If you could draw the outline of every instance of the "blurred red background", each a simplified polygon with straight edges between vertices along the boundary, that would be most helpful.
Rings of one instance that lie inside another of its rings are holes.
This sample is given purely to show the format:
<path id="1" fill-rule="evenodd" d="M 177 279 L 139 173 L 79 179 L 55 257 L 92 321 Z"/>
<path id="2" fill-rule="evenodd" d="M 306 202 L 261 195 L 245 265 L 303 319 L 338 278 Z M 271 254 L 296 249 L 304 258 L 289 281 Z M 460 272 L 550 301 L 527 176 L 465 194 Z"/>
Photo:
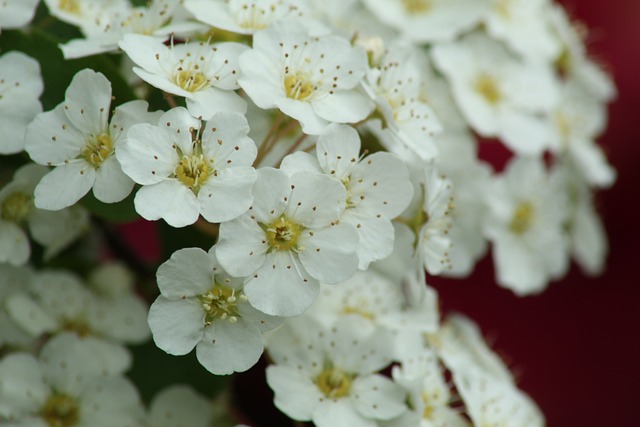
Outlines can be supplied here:
<path id="1" fill-rule="evenodd" d="M 440 293 L 444 309 L 461 311 L 478 321 L 486 335 L 519 377 L 519 385 L 537 401 L 547 418 L 549 427 L 633 427 L 638 426 L 637 401 L 640 396 L 640 346 L 638 342 L 640 322 L 640 226 L 639 203 L 633 199 L 640 181 L 640 49 L 640 0 L 564 0 L 563 3 L 573 17 L 587 24 L 589 31 L 589 53 L 613 74 L 620 94 L 610 108 L 610 121 L 608 129 L 600 141 L 619 174 L 615 187 L 599 194 L 598 203 L 610 240 L 611 249 L 606 272 L 599 278 L 584 277 L 575 264 L 567 278 L 552 284 L 542 295 L 521 299 L 494 284 L 491 261 L 485 259 L 471 279 L 463 281 L 433 281 Z"/>
<path id="2" fill-rule="evenodd" d="M 639 191 L 633 187 L 640 185 L 640 85 L 640 0 L 562 0 L 573 18 L 585 23 L 589 29 L 588 45 L 590 54 L 613 74 L 619 93 L 617 100 L 610 106 L 610 121 L 608 129 L 600 141 L 619 174 L 615 186 L 599 195 L 598 205 L 609 236 L 611 249 L 606 273 L 599 277 L 585 277 L 575 264 L 566 278 L 551 285 L 541 296 L 519 298 L 495 284 L 493 267 L 489 258 L 480 263 L 473 276 L 465 281 L 436 279 L 429 280 L 439 290 L 444 311 L 461 311 L 477 321 L 495 350 L 499 352 L 518 376 L 520 387 L 532 396 L 547 417 L 549 427 L 639 427 L 636 402 L 640 395 L 640 332 L 640 258 L 640 210 L 633 198 Z M 269 393 L 263 380 L 264 366 L 259 366 L 247 373 L 239 375 L 235 388 L 249 417 L 246 421 L 255 426 L 281 425 L 283 421 L 266 397 Z M 131 241 L 133 247 L 149 250 L 149 237 Z M 505 157 L 495 152 L 496 161 L 502 162 Z"/>

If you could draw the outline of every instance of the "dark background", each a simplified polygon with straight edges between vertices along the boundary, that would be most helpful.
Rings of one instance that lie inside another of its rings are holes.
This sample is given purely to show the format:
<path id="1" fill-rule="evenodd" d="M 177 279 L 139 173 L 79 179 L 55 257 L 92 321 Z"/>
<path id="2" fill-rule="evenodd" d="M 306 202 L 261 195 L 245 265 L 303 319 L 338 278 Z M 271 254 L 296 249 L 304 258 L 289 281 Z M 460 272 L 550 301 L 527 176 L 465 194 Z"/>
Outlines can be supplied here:
<path id="1" fill-rule="evenodd" d="M 440 293 L 444 309 L 461 311 L 478 321 L 493 346 L 506 360 L 519 378 L 519 385 L 537 401 L 546 416 L 550 427 L 639 427 L 640 369 L 639 319 L 640 307 L 640 204 L 636 199 L 640 182 L 640 24 L 640 0 L 564 0 L 564 4 L 573 16 L 589 26 L 588 48 L 594 58 L 613 74 L 619 91 L 618 99 L 611 105 L 609 127 L 600 141 L 619 174 L 616 185 L 598 196 L 598 205 L 609 236 L 611 249 L 606 272 L 598 278 L 585 277 L 574 264 L 570 274 L 560 282 L 552 283 L 542 295 L 521 299 L 495 285 L 491 260 L 484 260 L 470 279 L 463 281 L 433 281 Z"/>

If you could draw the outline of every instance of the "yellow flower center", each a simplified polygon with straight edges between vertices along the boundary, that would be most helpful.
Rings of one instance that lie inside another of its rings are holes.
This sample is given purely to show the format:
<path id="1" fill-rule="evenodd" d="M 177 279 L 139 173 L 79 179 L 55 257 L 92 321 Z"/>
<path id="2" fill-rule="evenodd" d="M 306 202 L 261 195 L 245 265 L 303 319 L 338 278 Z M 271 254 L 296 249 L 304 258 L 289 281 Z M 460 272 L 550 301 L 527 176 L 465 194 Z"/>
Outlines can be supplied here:
<path id="1" fill-rule="evenodd" d="M 197 70 L 181 70 L 175 75 L 174 79 L 176 84 L 183 89 L 189 92 L 196 92 L 208 86 L 209 81 L 205 75 L 201 72 Z"/>
<path id="2" fill-rule="evenodd" d="M 200 300 L 205 311 L 205 325 L 210 325 L 217 320 L 227 320 L 231 323 L 236 323 L 239 316 L 238 302 L 247 300 L 246 296 L 240 291 L 215 283 L 211 290 L 205 294 L 200 296 Z"/>
<path id="3" fill-rule="evenodd" d="M 82 156 L 97 169 L 113 152 L 113 144 L 110 136 L 106 133 L 103 133 L 96 137 L 93 137 L 86 141 L 86 146 L 82 152 Z"/>
<path id="4" fill-rule="evenodd" d="M 63 394 L 53 394 L 46 402 L 41 411 L 41 416 L 49 427 L 70 427 L 76 425 L 79 420 L 79 410 L 77 402 L 70 397 Z"/>
<path id="5" fill-rule="evenodd" d="M 303 101 L 309 98 L 314 92 L 316 88 L 310 80 L 308 75 L 305 73 L 298 72 L 286 75 L 284 82 L 285 91 L 288 98 Z"/>
<path id="6" fill-rule="evenodd" d="M 512 15 L 513 4 L 512 0 L 496 0 L 494 6 L 496 12 L 504 19 L 510 19 Z"/>
<path id="7" fill-rule="evenodd" d="M 433 8 L 432 0 L 401 0 L 404 6 L 406 11 L 410 13 L 424 13 L 429 11 Z"/>
<path id="8" fill-rule="evenodd" d="M 474 87 L 477 92 L 491 105 L 497 105 L 502 99 L 502 94 L 499 85 L 494 76 L 484 73 L 476 79 Z"/>
<path id="9" fill-rule="evenodd" d="M 571 54 L 568 48 L 564 47 L 561 52 L 558 56 L 555 61 L 555 65 L 558 71 L 561 75 L 565 75 L 569 74 L 572 68 L 572 61 Z"/>
<path id="10" fill-rule="evenodd" d="M 525 233 L 532 226 L 534 218 L 534 208 L 532 204 L 528 202 L 520 202 L 516 208 L 511 221 L 509 225 L 509 229 L 514 233 L 520 235 Z"/>
<path id="11" fill-rule="evenodd" d="M 33 207 L 33 197 L 27 194 L 17 192 L 10 195 L 2 201 L 0 208 L 0 217 L 9 221 L 16 222 L 22 222 L 29 214 Z"/>
<path id="12" fill-rule="evenodd" d="M 175 174 L 178 179 L 196 193 L 200 190 L 201 185 L 205 183 L 210 174 L 215 174 L 215 170 L 210 167 L 203 154 L 198 154 L 200 155 L 183 156 L 175 170 Z"/>
<path id="13" fill-rule="evenodd" d="M 346 306 L 342 311 L 343 314 L 353 314 L 358 315 L 369 320 L 375 320 L 375 314 L 372 313 L 358 307 L 348 306 Z"/>
<path id="14" fill-rule="evenodd" d="M 349 394 L 354 375 L 348 374 L 337 368 L 328 365 L 315 379 L 315 383 L 322 393 L 329 398 L 338 398 L 346 396 Z"/>
<path id="15" fill-rule="evenodd" d="M 59 0 L 59 5 L 60 9 L 71 14 L 79 14 L 80 10 L 80 6 L 78 2 L 78 0 Z"/>
<path id="16" fill-rule="evenodd" d="M 283 215 L 264 228 L 267 235 L 267 241 L 271 251 L 282 251 L 297 250 L 298 239 L 304 227 L 291 221 Z"/>
<path id="17" fill-rule="evenodd" d="M 81 337 L 86 337 L 90 336 L 92 332 L 87 322 L 83 320 L 79 319 L 63 319 L 61 330 L 65 331 L 72 332 Z"/>

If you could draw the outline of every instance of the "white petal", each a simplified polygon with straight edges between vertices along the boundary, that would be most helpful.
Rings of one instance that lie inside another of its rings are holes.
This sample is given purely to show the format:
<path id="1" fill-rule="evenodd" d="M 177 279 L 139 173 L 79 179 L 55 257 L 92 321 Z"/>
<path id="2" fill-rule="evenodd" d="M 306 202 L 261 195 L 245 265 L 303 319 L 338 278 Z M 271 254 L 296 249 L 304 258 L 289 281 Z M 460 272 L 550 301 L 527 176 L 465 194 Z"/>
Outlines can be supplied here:
<path id="1" fill-rule="evenodd" d="M 348 399 L 342 399 L 336 399 L 332 400 L 326 399 L 319 404 L 315 409 L 313 413 L 312 420 L 317 427 L 377 427 L 376 421 L 365 418 L 356 411 Z"/>
<path id="2" fill-rule="evenodd" d="M 89 69 L 85 69 L 80 71 L 75 75 L 65 93 L 64 111 L 70 122 L 78 129 L 87 134 L 98 135 L 106 131 L 108 117 L 110 112 L 111 96 L 111 84 L 104 75 Z"/>
<path id="3" fill-rule="evenodd" d="M 254 202 L 252 212 L 260 222 L 268 224 L 280 216 L 286 207 L 285 201 L 289 196 L 291 192 L 290 181 L 289 177 L 282 171 L 268 167 L 258 169 L 257 174 L 257 179 L 254 185 L 253 191 L 254 195 Z"/>
<path id="4" fill-rule="evenodd" d="M 330 122 L 320 117 L 315 111 L 311 103 L 287 98 L 282 98 L 277 100 L 277 105 L 282 112 L 299 121 L 303 132 L 310 135 L 318 135 L 322 133 L 330 123 Z"/>
<path id="5" fill-rule="evenodd" d="M 319 291 L 319 283 L 308 275 L 293 253 L 285 251 L 271 253 L 267 255 L 263 266 L 255 272 L 245 287 L 245 293 L 253 307 L 269 315 L 289 317 L 301 314 L 307 310 L 316 299 Z"/>
<path id="6" fill-rule="evenodd" d="M 275 394 L 274 403 L 277 408 L 293 419 L 300 421 L 307 421 L 311 420 L 313 412 L 316 407 L 323 398 L 322 394 L 315 385 L 303 372 L 289 367 L 272 365 L 266 368 L 266 374 L 267 382 Z"/>
<path id="7" fill-rule="evenodd" d="M 160 295 L 150 307 L 149 316 L 149 325 L 152 332 L 154 341 L 158 347 L 170 354 L 177 355 L 183 355 L 189 353 L 203 337 L 204 329 L 204 310 L 198 299 L 188 299 L 172 301 Z"/>
<path id="8" fill-rule="evenodd" d="M 313 231 L 313 237 L 304 232 L 305 238 L 299 244 L 305 249 L 299 252 L 300 261 L 310 276 L 315 278 L 324 283 L 333 284 L 346 280 L 354 274 L 358 267 L 358 258 L 355 252 L 358 241 L 358 236 L 353 226 L 349 224 L 338 224 Z"/>
<path id="9" fill-rule="evenodd" d="M 373 109 L 373 103 L 367 96 L 355 91 L 339 91 L 328 95 L 312 103 L 313 110 L 322 118 L 330 122 L 341 123 L 355 123 L 365 119 Z"/>
<path id="10" fill-rule="evenodd" d="M 353 383 L 350 395 L 354 406 L 359 413 L 368 418 L 383 420 L 388 420 L 402 414 L 407 408 L 404 402 L 406 398 L 405 393 L 402 388 L 387 378 L 380 375 L 371 375 L 368 376 L 356 378 Z"/>
<path id="11" fill-rule="evenodd" d="M 214 265 L 213 258 L 206 252 L 199 248 L 184 248 L 173 253 L 169 259 L 158 268 L 157 273 L 157 281 L 160 291 L 165 298 L 172 299 L 178 299 L 186 297 L 193 297 L 205 294 L 210 290 L 213 285 L 214 271 Z"/>
<path id="12" fill-rule="evenodd" d="M 253 185 L 257 177 L 256 171 L 251 167 L 234 167 L 225 169 L 219 171 L 217 176 L 209 178 L 207 182 L 200 190 L 198 194 L 198 199 L 202 216 L 209 222 L 217 223 L 229 221 L 239 216 L 247 211 L 253 202 L 253 195 L 252 191 Z"/>
<path id="13" fill-rule="evenodd" d="M 144 416 L 144 411 L 137 390 L 130 380 L 124 377 L 116 377 L 101 381 L 97 381 L 85 390 L 79 400 L 80 406 L 79 410 L 88 425 L 94 425 L 98 427 L 137 427 Z"/>
<path id="14" fill-rule="evenodd" d="M 85 146 L 85 135 L 76 129 L 66 117 L 63 105 L 59 105 L 54 110 L 39 114 L 34 119 L 26 129 L 25 138 L 25 149 L 33 160 L 38 163 L 44 165 L 50 164 L 57 165 L 77 157 Z"/>
<path id="15" fill-rule="evenodd" d="M 57 320 L 46 312 L 28 296 L 22 293 L 16 293 L 5 298 L 5 305 L 7 312 L 16 323 L 23 329 L 32 336 L 37 337 L 46 332 L 53 332 L 58 326 Z"/>
<path id="16" fill-rule="evenodd" d="M 187 108 L 191 114 L 204 120 L 209 120 L 215 114 L 221 112 L 233 112 L 243 114 L 247 112 L 247 104 L 235 91 L 219 89 L 214 87 L 211 87 L 194 93 L 191 97 L 186 99 Z"/>
<path id="17" fill-rule="evenodd" d="M 35 199 L 35 206 L 40 209 L 59 210 L 74 204 L 87 194 L 94 184 L 96 172 L 94 168 L 87 162 L 83 160 L 78 160 L 57 167 L 42 178 L 42 179 L 35 189 L 34 193 Z"/>
<path id="18" fill-rule="evenodd" d="M 124 342 L 130 344 L 137 344 L 145 342 L 149 338 L 150 334 L 147 320 L 148 314 L 148 305 L 140 299 L 131 295 L 125 295 L 118 298 L 106 300 L 101 300 L 95 309 L 93 315 L 89 320 L 92 329 L 104 336 L 119 342 Z"/>
<path id="19" fill-rule="evenodd" d="M 133 125 L 128 131 L 126 140 L 116 147 L 116 155 L 124 172 L 136 182 L 143 185 L 147 185 L 157 183 L 171 175 L 178 164 L 179 159 L 176 151 L 172 146 L 173 142 L 168 134 L 162 129 L 146 123 Z"/>
<path id="20" fill-rule="evenodd" d="M 182 385 L 174 385 L 164 389 L 155 396 L 151 404 L 149 416 L 149 421 L 152 426 L 177 427 L 185 426 L 194 427 L 210 427 L 213 416 L 213 407 L 209 401 L 198 394 L 189 387 Z"/>
<path id="21" fill-rule="evenodd" d="M 93 193 L 98 200 L 107 203 L 113 203 L 121 201 L 129 195 L 133 188 L 134 182 L 123 172 L 117 159 L 115 156 L 109 156 L 100 166 L 96 172 L 96 177 L 93 189 Z"/>
<path id="22" fill-rule="evenodd" d="M 139 189 L 134 200 L 136 211 L 144 218 L 148 220 L 157 220 L 161 218 L 173 227 L 183 227 L 195 223 L 199 216 L 199 206 L 195 194 L 187 187 L 177 180 L 173 179 L 168 179 L 159 183 L 151 185 L 146 185 Z"/>
<path id="23" fill-rule="evenodd" d="M 38 362 L 30 355 L 19 353 L 13 353 L 5 356 L 0 363 L 0 415 L 11 418 L 20 418 L 26 415 L 37 413 L 47 399 L 51 392 L 43 381 L 42 376 Z"/>
<path id="24" fill-rule="evenodd" d="M 292 189 L 285 214 L 307 228 L 324 227 L 337 220 L 344 210 L 346 203 L 346 190 L 343 184 L 337 179 L 324 174 L 318 174 L 307 172 L 300 172 L 291 176 L 291 185 Z"/>
<path id="25" fill-rule="evenodd" d="M 197 345 L 196 350 L 198 361 L 210 372 L 217 375 L 227 375 L 236 372 L 244 372 L 257 363 L 263 351 L 262 335 L 256 325 L 251 324 L 240 318 L 237 322 L 231 323 L 226 320 L 218 320 L 205 329 L 203 340 Z"/>
<path id="26" fill-rule="evenodd" d="M 216 245 L 217 249 L 216 253 L 218 260 L 225 270 L 234 276 L 239 277 L 250 275 L 254 272 L 263 264 L 268 246 L 265 238 L 265 234 L 258 224 L 247 215 L 244 215 L 230 222 L 225 222 L 220 225 L 219 241 Z"/>
<path id="27" fill-rule="evenodd" d="M 0 219 L 0 262 L 6 262 L 12 265 L 24 265 L 29 259 L 31 252 L 29 241 L 25 232 L 15 223 Z"/>
<path id="28" fill-rule="evenodd" d="M 392 222 L 384 217 L 377 217 L 363 213 L 359 213 L 354 210 L 347 210 L 341 219 L 342 222 L 352 225 L 355 229 L 358 237 L 357 254 L 359 261 L 359 270 L 366 270 L 371 262 L 380 260 L 385 258 L 391 254 L 393 250 L 394 236 L 394 228 Z"/>

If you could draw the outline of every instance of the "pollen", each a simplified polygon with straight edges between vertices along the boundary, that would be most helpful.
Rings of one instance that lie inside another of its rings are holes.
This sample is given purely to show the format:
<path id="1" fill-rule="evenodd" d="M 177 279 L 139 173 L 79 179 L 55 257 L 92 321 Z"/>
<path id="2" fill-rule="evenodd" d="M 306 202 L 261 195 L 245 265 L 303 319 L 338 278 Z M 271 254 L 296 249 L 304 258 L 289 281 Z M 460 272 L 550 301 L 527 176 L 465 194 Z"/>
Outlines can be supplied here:
<path id="1" fill-rule="evenodd" d="M 533 223 L 534 219 L 534 209 L 533 205 L 529 202 L 520 202 L 514 212 L 513 216 L 509 225 L 509 229 L 514 233 L 519 235 L 523 234 L 530 229 Z"/>
<path id="2" fill-rule="evenodd" d="M 287 97 L 293 99 L 301 101 L 307 100 L 308 98 L 312 96 L 316 88 L 313 83 L 311 83 L 309 76 L 305 73 L 299 72 L 287 74 L 284 81 L 284 85 Z"/>
<path id="3" fill-rule="evenodd" d="M 60 9 L 68 13 L 78 15 L 80 14 L 80 6 L 78 0 L 60 0 L 59 5 Z"/>
<path id="4" fill-rule="evenodd" d="M 300 235 L 304 228 L 300 225 L 290 220 L 286 216 L 282 215 L 282 216 L 264 228 L 267 235 L 267 240 L 270 250 L 275 251 L 298 251 L 298 240 Z"/>
<path id="5" fill-rule="evenodd" d="M 205 313 L 205 325 L 210 325 L 216 321 L 227 321 L 235 324 L 240 316 L 239 312 L 238 303 L 248 300 L 242 292 L 232 288 L 221 285 L 216 282 L 210 291 L 205 294 L 200 296 L 200 300 Z"/>
<path id="6" fill-rule="evenodd" d="M 176 177 L 183 183 L 195 192 L 197 193 L 201 187 L 213 171 L 206 160 L 203 154 L 198 154 L 200 155 L 183 156 L 174 172 Z"/>
<path id="7" fill-rule="evenodd" d="M 30 213 L 33 207 L 33 197 L 24 193 L 16 192 L 5 198 L 0 205 L 0 218 L 17 223 L 22 222 Z"/>
<path id="8" fill-rule="evenodd" d="M 87 140 L 85 147 L 81 154 L 82 157 L 88 162 L 93 165 L 96 169 L 100 167 L 103 162 L 113 153 L 113 144 L 110 136 L 106 133 L 102 133 L 96 137 L 92 137 Z"/>
<path id="9" fill-rule="evenodd" d="M 41 416 L 49 427 L 70 427 L 76 425 L 79 420 L 79 408 L 77 402 L 72 398 L 63 394 L 53 394 L 45 403 L 41 411 Z"/>
<path id="10" fill-rule="evenodd" d="M 430 11 L 433 7 L 432 0 L 401 0 L 403 4 L 406 11 L 410 13 L 425 13 Z"/>
<path id="11" fill-rule="evenodd" d="M 375 320 L 375 314 L 371 312 L 365 310 L 359 307 L 349 306 L 347 306 L 343 308 L 342 313 L 346 315 L 351 314 L 359 315 L 360 316 L 366 319 L 371 320 Z"/>
<path id="12" fill-rule="evenodd" d="M 346 373 L 340 369 L 329 365 L 316 377 L 315 382 L 316 385 L 325 396 L 331 398 L 340 398 L 348 395 L 350 391 L 354 375 Z"/>
<path id="13" fill-rule="evenodd" d="M 191 93 L 196 92 L 208 86 L 209 85 L 209 81 L 205 75 L 201 72 L 196 70 L 181 70 L 175 75 L 174 80 L 177 85 L 183 89 Z"/>
<path id="14" fill-rule="evenodd" d="M 494 76 L 484 73 L 477 77 L 474 86 L 475 90 L 490 104 L 495 106 L 500 103 L 503 97 L 499 84 Z"/>

